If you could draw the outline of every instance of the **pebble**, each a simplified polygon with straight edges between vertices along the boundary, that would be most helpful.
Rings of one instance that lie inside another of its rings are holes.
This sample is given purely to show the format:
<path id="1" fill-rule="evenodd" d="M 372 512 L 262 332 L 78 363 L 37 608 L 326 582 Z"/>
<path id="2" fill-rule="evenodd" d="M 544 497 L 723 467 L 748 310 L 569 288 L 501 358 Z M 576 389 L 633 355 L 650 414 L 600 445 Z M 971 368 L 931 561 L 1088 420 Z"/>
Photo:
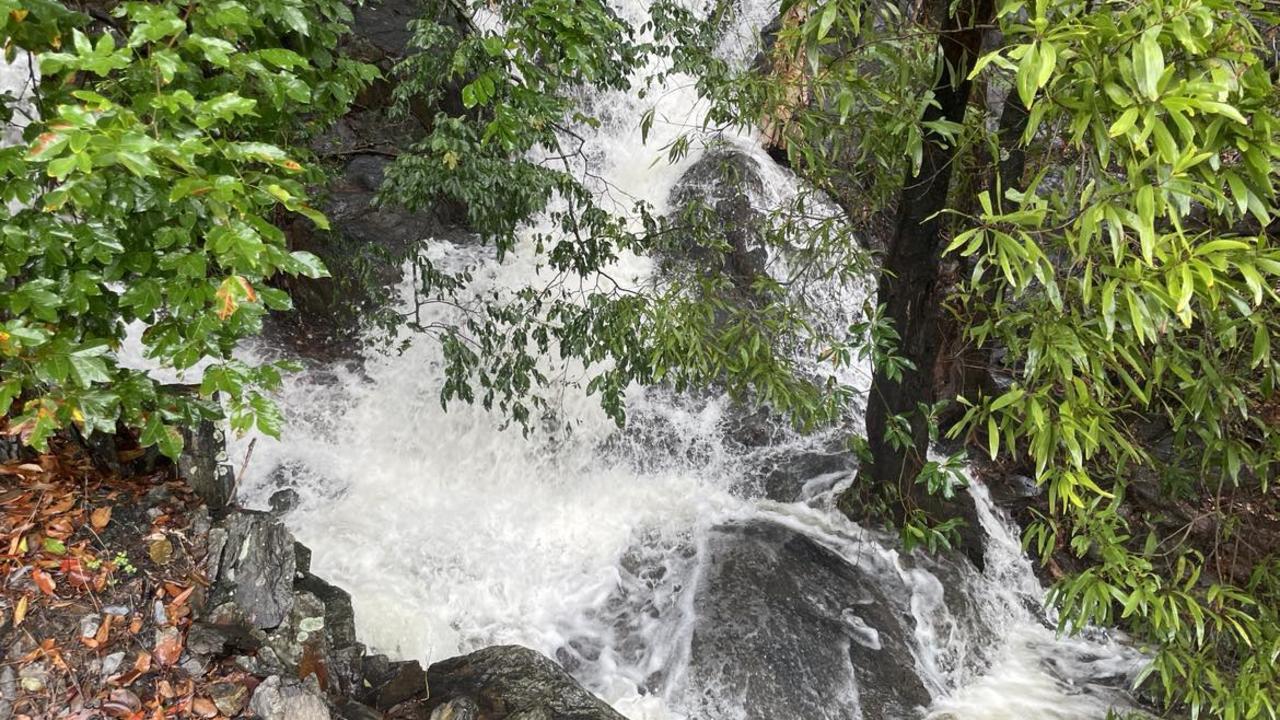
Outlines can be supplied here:
<path id="1" fill-rule="evenodd" d="M 90 614 L 83 616 L 80 620 L 80 634 L 82 638 L 91 638 L 95 636 L 100 628 L 102 623 L 102 618 L 96 614 Z"/>
<path id="2" fill-rule="evenodd" d="M 244 686 L 236 683 L 225 682 L 214 684 L 208 687 L 207 691 L 219 712 L 228 717 L 234 717 L 241 713 L 247 705 L 249 700 L 249 690 Z"/>
<path id="3" fill-rule="evenodd" d="M 41 663 L 33 663 L 20 669 L 19 674 L 19 685 L 25 691 L 33 693 L 42 691 L 45 687 L 48 679 L 47 672 Z"/>
<path id="4" fill-rule="evenodd" d="M 102 676 L 111 676 L 119 669 L 126 654 L 123 651 L 110 654 L 102 658 Z"/>
<path id="5" fill-rule="evenodd" d="M 127 606 L 121 605 L 110 605 L 102 607 L 105 614 L 113 615 L 119 617 L 124 617 L 129 615 L 131 611 Z"/>
<path id="6" fill-rule="evenodd" d="M 163 566 L 168 564 L 173 559 L 174 549 L 172 543 L 166 538 L 160 538 L 151 542 L 148 547 L 148 552 L 151 559 L 155 564 Z"/>

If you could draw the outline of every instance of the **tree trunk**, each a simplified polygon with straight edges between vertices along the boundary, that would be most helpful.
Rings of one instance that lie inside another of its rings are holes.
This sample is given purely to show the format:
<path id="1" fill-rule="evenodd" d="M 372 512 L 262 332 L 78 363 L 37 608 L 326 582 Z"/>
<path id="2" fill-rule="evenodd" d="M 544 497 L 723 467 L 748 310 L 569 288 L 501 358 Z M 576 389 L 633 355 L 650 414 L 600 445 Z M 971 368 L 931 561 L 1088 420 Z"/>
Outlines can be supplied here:
<path id="1" fill-rule="evenodd" d="M 946 208 L 956 148 L 926 129 L 920 174 L 907 173 L 900 199 L 895 230 L 884 257 L 878 299 L 901 338 L 898 354 L 909 360 L 914 367 L 904 371 L 899 382 L 888 377 L 882 368 L 876 368 L 867 405 L 867 429 L 872 461 L 863 471 L 863 478 L 880 486 L 891 484 L 897 487 L 899 521 L 915 506 L 933 514 L 939 509 L 914 483 L 925 462 L 929 445 L 927 418 L 917 408 L 935 402 L 934 372 L 940 345 L 938 275 L 943 238 L 939 212 Z M 939 47 L 946 63 L 933 90 L 937 105 L 926 109 L 923 120 L 964 121 L 972 84 L 967 78 L 979 54 L 984 28 L 993 18 L 993 0 L 960 0 L 950 12 L 948 2 L 935 2 Z M 909 418 L 913 448 L 896 450 L 884 436 L 893 416 Z"/>

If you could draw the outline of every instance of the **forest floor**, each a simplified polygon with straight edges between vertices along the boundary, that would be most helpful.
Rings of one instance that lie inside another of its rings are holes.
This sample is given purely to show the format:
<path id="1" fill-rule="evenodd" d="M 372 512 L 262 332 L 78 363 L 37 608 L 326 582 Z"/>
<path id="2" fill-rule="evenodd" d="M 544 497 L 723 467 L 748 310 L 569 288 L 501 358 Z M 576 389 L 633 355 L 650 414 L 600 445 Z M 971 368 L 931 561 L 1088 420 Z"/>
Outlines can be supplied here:
<path id="1" fill-rule="evenodd" d="M 204 506 L 167 464 L 141 463 L 142 451 L 121 451 L 110 469 L 74 442 L 58 441 L 48 453 L 0 464 L 0 720 L 119 718 L 153 720 L 167 718 L 237 716 L 243 709 L 258 680 L 232 666 L 204 661 L 184 652 L 192 609 L 209 585 L 202 571 L 209 520 Z"/>

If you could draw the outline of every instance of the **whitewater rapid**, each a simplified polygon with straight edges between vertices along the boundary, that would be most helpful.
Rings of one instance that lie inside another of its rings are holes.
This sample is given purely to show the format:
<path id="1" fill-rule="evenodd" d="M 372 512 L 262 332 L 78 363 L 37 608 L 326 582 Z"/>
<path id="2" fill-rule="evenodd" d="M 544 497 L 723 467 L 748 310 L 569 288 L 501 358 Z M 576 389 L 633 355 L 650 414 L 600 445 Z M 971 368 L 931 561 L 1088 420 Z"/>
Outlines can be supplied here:
<path id="1" fill-rule="evenodd" d="M 719 690 L 688 687 L 690 640 L 698 621 L 694 597 L 706 565 L 708 533 L 728 523 L 762 520 L 785 526 L 849 560 L 875 569 L 909 593 L 917 670 L 934 700 L 928 717 L 967 720 L 1014 718 L 1102 718 L 1123 693 L 1092 687 L 1094 679 L 1133 672 L 1135 655 L 1110 638 L 1059 640 L 1046 626 L 1036 608 L 1043 594 L 1008 522 L 999 516 L 981 488 L 974 489 L 991 540 L 986 570 L 962 576 L 963 587 L 948 587 L 922 563 L 901 556 L 890 540 L 848 521 L 831 507 L 840 478 L 821 479 L 796 503 L 772 502 L 742 483 L 763 458 L 802 452 L 828 439 L 783 433 L 772 448 L 746 451 L 726 441 L 726 429 L 738 411 L 726 398 L 694 399 L 636 387 L 626 393 L 632 427 L 621 432 L 579 387 L 566 386 L 556 399 L 556 418 L 572 430 L 526 436 L 478 407 L 439 404 L 444 361 L 434 341 L 424 337 L 400 354 L 369 353 L 359 369 L 340 364 L 313 368 L 289 379 L 280 401 L 289 421 L 280 441 L 251 436 L 234 441 L 230 457 L 237 468 L 254 443 L 240 491 L 247 505 L 265 507 L 273 491 L 292 487 L 301 503 L 286 519 L 295 535 L 313 550 L 314 571 L 351 592 L 362 641 L 376 651 L 429 663 L 495 643 L 524 644 L 553 657 L 573 656 L 575 676 L 633 720 L 732 720 L 746 711 L 727 699 L 709 716 L 689 698 Z M 696 143 L 688 157 L 674 165 L 659 159 L 659 148 L 702 120 L 693 78 L 674 77 L 643 100 L 629 93 L 606 93 L 589 100 L 605 124 L 588 135 L 583 155 L 602 195 L 628 208 L 638 198 L 661 212 L 678 180 L 703 151 Z M 430 259 L 441 268 L 472 268 L 477 293 L 538 282 L 538 261 L 526 247 L 498 263 L 490 250 L 427 239 Z M 798 192 L 798 181 L 764 155 L 756 136 L 716 136 L 757 160 L 765 176 L 765 192 L 752 200 L 766 211 Z M 776 2 L 746 1 L 724 51 L 745 63 L 754 55 L 759 28 L 773 18 Z M 610 277 L 637 288 L 651 281 L 656 268 L 647 258 L 626 255 L 610 271 Z M 942 600 L 944 591 L 965 593 L 979 611 L 973 622 L 951 616 Z M 638 118 L 656 102 L 658 118 L 648 144 L 641 142 Z M 638 24 L 645 8 L 636 0 L 614 2 L 622 17 Z M 868 367 L 853 367 L 844 379 L 865 386 Z M 855 292 L 848 305 L 855 314 L 862 300 Z"/>

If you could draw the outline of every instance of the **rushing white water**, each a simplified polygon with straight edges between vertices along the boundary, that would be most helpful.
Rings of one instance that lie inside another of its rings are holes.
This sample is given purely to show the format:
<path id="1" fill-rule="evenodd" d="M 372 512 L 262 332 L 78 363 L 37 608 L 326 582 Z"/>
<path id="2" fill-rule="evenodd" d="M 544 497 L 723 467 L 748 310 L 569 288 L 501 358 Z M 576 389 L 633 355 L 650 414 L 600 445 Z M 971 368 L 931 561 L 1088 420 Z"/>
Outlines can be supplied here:
<path id="1" fill-rule="evenodd" d="M 797 503 L 770 502 L 743 481 L 766 458 L 791 457 L 824 440 L 785 434 L 771 447 L 747 452 L 724 439 L 735 409 L 723 398 L 696 400 L 635 388 L 627 394 L 633 428 L 621 433 L 582 391 L 566 387 L 556 408 L 573 433 L 527 437 L 500 429 L 502 419 L 470 406 L 440 407 L 443 360 L 434 342 L 423 339 L 401 355 L 370 354 L 359 372 L 338 366 L 312 370 L 290 380 L 281 402 L 290 419 L 281 442 L 258 438 L 241 489 L 249 504 L 264 506 L 273 490 L 292 486 L 302 499 L 287 521 L 314 553 L 315 571 L 352 592 L 361 638 L 377 651 L 431 662 L 493 643 L 520 643 L 570 662 L 576 676 L 633 720 L 690 717 L 725 720 L 745 714 L 728 689 L 692 687 L 691 638 L 698 624 L 696 597 L 709 563 L 709 532 L 728 523 L 760 520 L 802 534 L 893 589 L 911 626 L 914 668 L 933 699 L 930 718 L 1101 718 L 1123 695 L 1093 681 L 1132 672 L 1135 656 L 1109 639 L 1058 641 L 1034 611 L 1042 592 L 1007 523 L 997 516 L 981 488 L 974 489 L 991 540 L 985 572 L 962 568 L 948 574 L 928 560 L 900 555 L 891 540 L 857 526 L 831 508 L 837 476 L 817 476 Z M 606 124 L 583 147 L 602 194 L 628 207 L 636 198 L 662 209 L 672 188 L 700 150 L 678 165 L 655 161 L 656 149 L 702 118 L 690 78 L 674 78 L 648 101 L 621 92 L 601 95 L 590 102 Z M 536 281 L 537 267 L 529 253 L 516 253 L 500 265 L 485 249 L 435 242 L 430 249 L 438 265 L 474 267 L 478 290 L 517 287 Z M 726 138 L 760 161 L 768 191 L 755 201 L 765 209 L 796 191 L 796 179 L 770 162 L 752 137 Z M 775 13 L 774 2 L 750 1 L 725 52 L 749 59 L 757 29 Z M 625 257 L 610 273 L 613 278 L 639 286 L 654 272 L 645 258 Z M 853 642 L 877 651 L 882 631 L 848 610 Z M 637 120 L 657 97 L 659 118 L 648 146 L 641 142 Z M 865 692 L 850 675 L 838 686 L 811 691 L 847 695 L 853 708 Z M 639 2 L 617 2 L 622 17 L 638 22 L 643 10 Z M 946 600 L 959 596 L 973 611 L 954 614 Z M 231 452 L 236 465 L 248 448 L 246 437 Z M 724 691 L 710 706 L 690 699 Z"/>

